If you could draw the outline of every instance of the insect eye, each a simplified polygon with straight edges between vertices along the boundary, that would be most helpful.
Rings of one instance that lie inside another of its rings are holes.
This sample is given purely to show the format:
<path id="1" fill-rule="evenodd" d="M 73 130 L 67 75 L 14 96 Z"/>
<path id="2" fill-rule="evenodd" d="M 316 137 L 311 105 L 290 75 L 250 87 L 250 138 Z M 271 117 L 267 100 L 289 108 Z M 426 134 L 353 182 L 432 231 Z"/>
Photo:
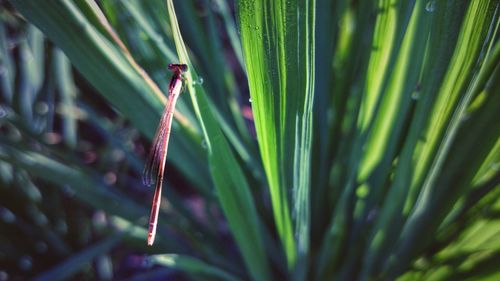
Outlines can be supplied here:
<path id="1" fill-rule="evenodd" d="M 170 63 L 172 64 L 168 64 L 168 69 L 171 70 L 183 72 L 186 72 L 188 68 L 189 67 L 185 64 L 174 64 Z"/>

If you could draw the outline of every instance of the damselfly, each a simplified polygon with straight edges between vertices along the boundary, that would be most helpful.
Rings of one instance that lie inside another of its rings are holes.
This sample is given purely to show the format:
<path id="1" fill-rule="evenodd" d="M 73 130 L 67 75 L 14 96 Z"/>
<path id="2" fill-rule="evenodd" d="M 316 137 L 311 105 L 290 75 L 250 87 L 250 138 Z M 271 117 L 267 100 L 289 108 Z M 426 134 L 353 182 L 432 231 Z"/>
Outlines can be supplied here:
<path id="1" fill-rule="evenodd" d="M 175 106 L 178 98 L 183 89 L 183 79 L 182 75 L 187 69 L 187 65 L 183 64 L 169 64 L 168 68 L 174 72 L 169 87 L 169 92 L 168 103 L 163 113 L 152 144 L 143 174 L 143 185 L 150 186 L 155 182 L 155 189 L 149 223 L 147 243 L 150 246 L 154 243 L 155 237 L 160 205 L 162 184 L 163 180 L 168 146 L 171 127 Z"/>

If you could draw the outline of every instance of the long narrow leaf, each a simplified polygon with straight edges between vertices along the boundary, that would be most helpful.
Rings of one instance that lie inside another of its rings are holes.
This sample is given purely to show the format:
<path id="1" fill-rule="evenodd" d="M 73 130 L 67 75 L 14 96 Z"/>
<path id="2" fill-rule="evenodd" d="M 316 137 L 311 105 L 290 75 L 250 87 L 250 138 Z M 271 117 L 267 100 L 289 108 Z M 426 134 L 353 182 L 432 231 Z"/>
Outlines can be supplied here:
<path id="1" fill-rule="evenodd" d="M 179 28 L 174 8 L 173 1 L 167 1 L 169 14 L 180 62 L 188 65 L 188 71 L 186 75 L 186 83 L 207 144 L 209 163 L 219 200 L 235 239 L 240 249 L 250 275 L 256 280 L 270 280 L 270 275 L 261 233 L 261 227 L 250 190 L 246 179 L 213 113 L 201 85 L 192 83 L 198 78 L 193 66 L 190 62 Z"/>
<path id="2" fill-rule="evenodd" d="M 315 0 L 310 1 L 239 1 L 237 11 L 244 54 L 260 151 L 268 180 L 273 207 L 275 221 L 281 241 L 285 251 L 289 267 L 293 267 L 298 257 L 306 257 L 309 250 L 310 213 L 310 185 L 312 129 L 312 107 L 314 88 L 315 66 Z"/>
<path id="3" fill-rule="evenodd" d="M 63 262 L 59 264 L 45 272 L 37 276 L 32 280 L 36 281 L 55 280 L 66 280 L 76 273 L 84 267 L 88 265 L 92 260 L 96 258 L 100 255 L 104 254 L 120 242 L 120 239 L 123 234 L 114 235 L 99 242 L 72 256 L 67 259 Z"/>
<path id="4" fill-rule="evenodd" d="M 240 280 L 240 279 L 222 270 L 207 264 L 202 261 L 192 257 L 179 255 L 175 254 L 165 254 L 161 255 L 155 255 L 150 257 L 151 262 L 155 264 L 161 265 L 184 271 L 189 273 L 196 274 L 201 274 L 206 276 L 215 277 L 221 280 L 234 281 Z"/>

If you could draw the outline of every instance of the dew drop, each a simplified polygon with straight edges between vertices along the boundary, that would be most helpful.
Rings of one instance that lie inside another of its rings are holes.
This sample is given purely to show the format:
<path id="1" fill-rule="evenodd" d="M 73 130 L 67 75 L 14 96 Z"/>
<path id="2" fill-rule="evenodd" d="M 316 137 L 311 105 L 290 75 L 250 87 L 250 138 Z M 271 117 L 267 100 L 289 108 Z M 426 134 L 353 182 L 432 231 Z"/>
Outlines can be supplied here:
<path id="1" fill-rule="evenodd" d="M 203 149 L 207 149 L 208 147 L 207 141 L 204 139 L 201 141 L 201 145 Z"/>
<path id="2" fill-rule="evenodd" d="M 250 97 L 249 102 L 252 103 L 252 99 Z"/>
<path id="3" fill-rule="evenodd" d="M 418 100 L 420 97 L 420 91 L 415 91 L 411 94 L 411 98 L 414 100 Z"/>
<path id="4" fill-rule="evenodd" d="M 435 0 L 432 0 L 428 2 L 427 3 L 425 7 L 426 11 L 429 12 L 434 12 L 435 10 L 435 4 L 436 6 Z"/>
<path id="5" fill-rule="evenodd" d="M 202 85 L 204 81 L 204 80 L 200 75 L 197 80 L 193 80 L 192 84 L 193 86 L 198 85 Z"/>
<path id="6" fill-rule="evenodd" d="M 201 85 L 205 82 L 204 81 L 203 77 L 199 76 L 197 82 L 200 86 Z"/>

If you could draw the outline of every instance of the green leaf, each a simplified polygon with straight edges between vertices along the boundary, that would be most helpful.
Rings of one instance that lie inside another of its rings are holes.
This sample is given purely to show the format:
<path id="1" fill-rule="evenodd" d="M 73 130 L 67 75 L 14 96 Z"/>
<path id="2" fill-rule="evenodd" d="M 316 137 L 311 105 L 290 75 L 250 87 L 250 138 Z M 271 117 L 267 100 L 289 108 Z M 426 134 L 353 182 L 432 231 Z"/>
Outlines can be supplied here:
<path id="1" fill-rule="evenodd" d="M 15 70 L 12 57 L 9 52 L 8 45 L 6 25 L 2 20 L 0 23 L 0 56 L 2 64 L 4 68 L 3 74 L 0 77 L 0 84 L 2 95 L 5 101 L 9 104 L 12 102 L 13 96 L 14 80 Z"/>
<path id="2" fill-rule="evenodd" d="M 66 280 L 71 277 L 78 272 L 83 268 L 89 265 L 90 262 L 99 256 L 104 254 L 111 250 L 115 246 L 119 243 L 124 233 L 119 234 L 115 234 L 109 237 L 86 248 L 80 252 L 67 258 L 61 263 L 39 275 L 31 280 L 37 281 L 52 280 Z"/>
<path id="3" fill-rule="evenodd" d="M 164 254 L 160 255 L 156 255 L 150 256 L 150 261 L 155 264 L 161 265 L 180 270 L 193 274 L 201 274 L 208 277 L 214 277 L 219 278 L 216 280 L 221 280 L 236 281 L 240 279 L 216 267 L 210 265 L 198 259 L 192 257 L 179 255 L 175 254 Z"/>
<path id="4" fill-rule="evenodd" d="M 123 52 L 115 41 L 110 41 L 110 35 L 105 33 L 106 27 L 93 25 L 104 22 L 102 13 L 88 3 L 77 3 L 88 8 L 80 11 L 74 1 L 64 0 L 51 1 L 46 3 L 36 1 L 14 0 L 13 4 L 21 13 L 39 28 L 59 47 L 63 50 L 72 63 L 109 103 L 118 109 L 136 128 L 149 137 L 153 137 L 165 103 L 167 99 L 159 90 L 152 81 L 145 79 L 148 75 L 134 63 L 129 54 Z M 184 163 L 196 162 L 203 159 L 200 141 L 195 128 L 180 114 L 176 114 L 181 133 L 173 134 L 170 144 L 170 160 L 189 178 L 198 176 L 192 168 Z M 85 13 L 90 14 L 88 19 Z"/>
<path id="5" fill-rule="evenodd" d="M 407 29 L 402 31 L 405 35 L 400 46 L 394 46 L 398 52 L 395 56 L 396 62 L 389 76 L 387 86 L 384 90 L 384 94 L 380 99 L 380 104 L 371 129 L 358 175 L 360 183 L 365 183 L 369 195 L 359 199 L 357 204 L 364 210 L 356 210 L 355 216 L 367 215 L 367 210 L 371 210 L 383 194 L 382 188 L 393 165 L 392 160 L 398 148 L 407 116 L 415 99 L 415 93 L 420 75 L 429 28 L 430 17 L 424 8 L 424 4 L 421 0 L 415 6 Z M 398 199 L 388 200 L 392 203 L 382 207 L 381 218 L 373 228 L 370 238 L 372 242 L 364 258 L 363 274 L 364 278 L 381 259 L 380 255 L 385 243 L 391 243 L 391 239 L 388 234 L 381 239 L 381 231 L 391 229 L 390 225 L 394 223 L 393 218 L 397 217 L 403 205 L 404 200 L 401 200 L 399 204 L 393 204 Z M 395 191 L 389 195 L 402 199 L 406 198 L 403 194 L 405 188 L 399 188 L 399 192 Z M 366 178 L 370 175 L 370 179 Z"/>
<path id="6" fill-rule="evenodd" d="M 61 105 L 67 113 L 63 121 L 63 128 L 64 139 L 68 147 L 75 148 L 77 141 L 77 127 L 76 116 L 70 113 L 75 112 L 75 100 L 77 94 L 72 75 L 70 63 L 62 51 L 56 48 L 53 53 L 54 59 L 54 75 L 57 81 L 57 88 L 61 96 Z"/>
<path id="7" fill-rule="evenodd" d="M 237 13 L 248 78 L 253 111 L 261 155 L 268 180 L 276 226 L 286 255 L 289 267 L 294 267 L 298 257 L 303 258 L 309 254 L 310 213 L 310 188 L 312 125 L 312 111 L 315 71 L 315 1 L 255 1 L 243 0 L 238 3 Z"/>
<path id="8" fill-rule="evenodd" d="M 386 266 L 391 269 L 391 273 L 400 272 L 407 261 L 403 257 L 415 255 L 425 243 L 432 239 L 432 235 L 421 235 L 420 233 L 433 233 L 461 195 L 472 185 L 473 178 L 495 145 L 500 134 L 500 127 L 494 117 L 500 109 L 500 96 L 494 92 L 499 86 L 500 73 L 498 69 L 498 62 L 500 58 L 500 45 L 498 41 L 482 62 L 482 66 L 470 85 L 467 89 L 462 90 L 460 98 L 447 120 L 448 125 L 442 136 L 428 145 L 437 145 L 432 164 L 428 168 L 430 170 L 422 187 L 421 194 L 404 227 L 401 236 L 411 241 L 418 235 L 418 242 L 410 244 L 402 243 L 391 263 Z M 491 21 L 483 19 L 484 13 L 478 12 L 476 4 L 488 6 L 489 3 L 473 3 L 469 8 L 468 20 L 464 22 L 463 31 L 471 26 L 483 22 L 488 23 Z M 466 110 L 472 97 L 484 92 L 486 99 L 480 110 L 475 111 L 469 115 Z M 476 40 L 474 44 L 460 45 L 461 49 L 457 47 L 455 55 L 461 54 L 464 48 L 474 48 L 483 44 L 484 40 Z M 449 69 L 449 73 L 453 73 L 457 67 L 463 67 L 459 62 Z M 480 146 L 477 145 L 477 136 L 481 136 L 482 141 Z M 466 171 L 460 169 L 466 165 L 468 167 Z M 478 53 L 469 54 L 480 57 Z M 443 96 L 451 92 L 442 92 Z M 466 35 L 473 35 L 467 31 Z M 471 59 L 465 56 L 465 60 Z M 436 105 L 442 105 L 439 101 Z"/>
<path id="9" fill-rule="evenodd" d="M 270 274 L 264 248 L 263 239 L 261 235 L 261 226 L 249 188 L 248 183 L 226 139 L 216 118 L 212 112 L 214 107 L 210 104 L 206 97 L 203 89 L 199 83 L 192 83 L 198 79 L 193 65 L 190 61 L 181 35 L 172 1 L 167 1 L 169 14 L 180 62 L 188 65 L 188 71 L 186 75 L 186 82 L 194 108 L 202 129 L 207 146 L 209 163 L 216 189 L 218 198 L 233 234 L 247 267 L 248 271 L 255 280 L 270 280 Z"/>
<path id="10" fill-rule="evenodd" d="M 66 187 L 73 193 L 76 199 L 96 209 L 125 218 L 131 221 L 136 221 L 140 218 L 145 217 L 148 212 L 147 208 L 135 202 L 123 193 L 116 189 L 111 189 L 105 185 L 96 175 L 82 167 L 73 167 L 63 162 L 52 159 L 39 153 L 34 152 L 27 149 L 20 149 L 15 145 L 9 144 L 2 139 L 2 146 L 0 150 L 0 160 L 5 160 L 17 167 L 30 171 L 31 176 L 35 176 L 57 185 L 62 189 Z M 162 243 L 172 248 L 181 251 L 176 243 L 168 239 L 161 239 Z M 170 225 L 169 221 L 160 218 L 159 224 Z"/>

